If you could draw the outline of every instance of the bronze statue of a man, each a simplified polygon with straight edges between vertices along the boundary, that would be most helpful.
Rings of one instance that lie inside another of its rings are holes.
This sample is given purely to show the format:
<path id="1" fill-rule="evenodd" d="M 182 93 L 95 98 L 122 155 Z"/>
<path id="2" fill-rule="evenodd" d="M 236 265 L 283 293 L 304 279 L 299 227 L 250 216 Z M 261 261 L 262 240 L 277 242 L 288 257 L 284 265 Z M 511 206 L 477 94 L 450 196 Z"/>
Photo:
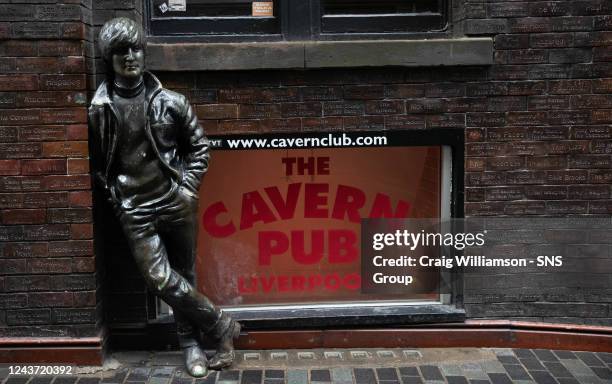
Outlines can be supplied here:
<path id="1" fill-rule="evenodd" d="M 91 103 L 89 114 L 92 171 L 95 183 L 105 191 L 126 236 L 132 255 L 149 288 L 173 308 L 180 344 L 184 354 L 186 368 L 192 376 L 201 377 L 206 375 L 208 369 L 221 369 L 232 364 L 234 358 L 233 341 L 240 333 L 240 325 L 215 306 L 195 288 L 194 262 L 196 253 L 198 189 L 209 162 L 209 143 L 188 101 L 183 95 L 164 89 L 156 77 L 144 70 L 144 38 L 141 26 L 128 18 L 116 18 L 104 23 L 99 36 L 99 47 L 108 69 L 107 79 L 98 88 Z M 198 340 L 200 330 L 218 343 L 215 356 L 208 362 Z"/>

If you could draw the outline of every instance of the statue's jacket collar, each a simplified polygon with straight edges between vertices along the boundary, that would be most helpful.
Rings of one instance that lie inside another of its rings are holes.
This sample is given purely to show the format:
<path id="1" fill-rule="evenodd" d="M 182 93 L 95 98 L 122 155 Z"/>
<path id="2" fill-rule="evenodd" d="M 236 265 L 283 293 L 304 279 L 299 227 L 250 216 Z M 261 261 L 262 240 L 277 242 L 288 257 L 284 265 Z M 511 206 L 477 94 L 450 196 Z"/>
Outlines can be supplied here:
<path id="1" fill-rule="evenodd" d="M 101 114 L 102 121 L 97 122 L 99 132 L 95 134 L 101 139 L 102 151 L 105 156 L 105 165 L 103 174 L 96 175 L 102 180 L 97 180 L 102 183 L 104 188 L 109 189 L 108 181 L 117 146 L 118 139 L 121 131 L 119 115 L 117 109 L 112 100 L 112 84 L 105 80 L 98 88 L 91 102 L 91 109 L 102 109 Z M 151 131 L 151 123 L 149 119 L 151 115 L 151 110 L 154 100 L 159 93 L 163 91 L 162 84 L 154 75 L 149 72 L 145 71 L 143 75 L 145 86 L 145 106 L 146 114 L 145 133 L 152 146 L 153 150 L 167 170 L 180 184 L 182 180 L 182 172 L 172 167 L 165 158 L 161 155 L 156 142 Z"/>

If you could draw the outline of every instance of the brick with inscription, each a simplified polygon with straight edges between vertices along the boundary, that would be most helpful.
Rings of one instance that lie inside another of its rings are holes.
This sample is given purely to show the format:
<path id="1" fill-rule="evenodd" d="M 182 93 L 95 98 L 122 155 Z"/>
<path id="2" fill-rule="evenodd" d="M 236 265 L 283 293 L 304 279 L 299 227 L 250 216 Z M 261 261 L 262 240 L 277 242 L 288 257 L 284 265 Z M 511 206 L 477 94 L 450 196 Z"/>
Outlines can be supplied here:
<path id="1" fill-rule="evenodd" d="M 543 111 L 533 111 L 517 112 L 513 111 L 507 113 L 507 123 L 513 125 L 543 125 L 547 123 L 548 117 L 548 113 Z"/>
<path id="2" fill-rule="evenodd" d="M 546 180 L 546 172 L 542 171 L 513 171 L 511 172 L 507 172 L 506 176 L 506 180 L 507 184 L 544 184 Z"/>
<path id="3" fill-rule="evenodd" d="M 465 17 L 469 19 L 482 19 L 486 18 L 487 9 L 485 3 L 474 3 L 468 2 L 464 4 L 465 10 Z"/>
<path id="4" fill-rule="evenodd" d="M 572 129 L 572 138 L 577 139 L 607 139 L 612 138 L 612 126 L 573 126 Z"/>
<path id="5" fill-rule="evenodd" d="M 591 113 L 588 111 L 557 111 L 550 114 L 549 119 L 550 124 L 556 125 L 557 124 L 562 124 L 566 125 L 571 124 L 587 124 L 591 122 Z"/>
<path id="6" fill-rule="evenodd" d="M 539 200 L 561 200 L 567 198 L 567 188 L 564 186 L 526 186 L 524 190 L 525 197 L 528 199 Z"/>
<path id="7" fill-rule="evenodd" d="M 545 202 L 535 201 L 523 201 L 519 202 L 512 202 L 505 205 L 504 210 L 504 214 L 513 216 L 520 215 L 540 215 L 544 214 L 546 209 Z"/>
<path id="8" fill-rule="evenodd" d="M 597 15 L 608 14 L 612 13 L 612 6 L 609 1 L 605 0 L 581 0 L 572 2 L 572 15 Z"/>
<path id="9" fill-rule="evenodd" d="M 425 86 L 422 84 L 391 84 L 385 86 L 384 93 L 384 98 L 406 98 L 421 97 L 425 95 Z"/>
<path id="10" fill-rule="evenodd" d="M 0 160 L 0 175 L 19 175 L 21 171 L 21 161 L 19 160 Z"/>
<path id="11" fill-rule="evenodd" d="M 552 29 L 552 23 L 550 18 L 544 17 L 526 17 L 522 18 L 516 18 L 508 20 L 509 27 L 509 31 L 513 33 L 535 33 L 550 32 Z"/>
<path id="12" fill-rule="evenodd" d="M 41 114 L 40 110 L 36 109 L 4 109 L 0 111 L 0 125 L 28 125 L 37 124 L 41 122 Z"/>
<path id="13" fill-rule="evenodd" d="M 40 307 L 72 307 L 74 303 L 73 296 L 73 292 L 39 292 L 35 293 L 28 293 L 28 302 L 29 306 L 33 308 Z"/>
<path id="14" fill-rule="evenodd" d="M 95 323 L 97 318 L 95 309 L 63 309 L 53 309 L 53 323 L 58 324 L 68 324 L 91 323 Z"/>
<path id="15" fill-rule="evenodd" d="M 425 87 L 425 96 L 428 97 L 445 97 L 445 98 L 465 96 L 466 92 L 464 84 L 458 83 L 432 83 Z"/>
<path id="16" fill-rule="evenodd" d="M 612 154 L 612 141 L 608 140 L 595 140 L 591 142 L 590 148 L 590 152 L 594 154 Z"/>
<path id="17" fill-rule="evenodd" d="M 48 219 L 50 223 L 84 223 L 91 222 L 92 215 L 91 214 L 91 209 L 87 208 L 60 208 L 56 209 L 49 209 Z"/>
<path id="18" fill-rule="evenodd" d="M 594 170 L 589 172 L 589 182 L 592 183 L 599 183 L 608 184 L 612 183 L 612 171 L 610 170 Z"/>
<path id="19" fill-rule="evenodd" d="M 84 55 L 84 46 L 83 42 L 79 41 L 52 41 L 40 41 L 38 44 L 38 54 L 41 56 L 77 56 Z"/>
<path id="20" fill-rule="evenodd" d="M 28 22 L 12 23 L 11 34 L 13 38 L 22 39 L 55 39 L 60 37 L 60 32 L 59 25 L 55 23 L 37 22 L 32 22 L 33 14 L 32 15 Z"/>
<path id="21" fill-rule="evenodd" d="M 529 45 L 529 36 L 520 34 L 503 34 L 495 36 L 494 42 L 496 49 L 516 49 L 527 48 Z"/>
<path id="22" fill-rule="evenodd" d="M 281 107 L 277 104 L 248 104 L 244 105 L 239 105 L 239 118 L 270 118 L 281 117 Z"/>
<path id="23" fill-rule="evenodd" d="M 23 235 L 25 240 L 37 241 L 50 240 L 63 240 L 69 238 L 70 234 L 70 230 L 69 225 L 65 224 L 46 224 L 44 225 L 27 225 L 23 227 Z"/>
<path id="24" fill-rule="evenodd" d="M 66 174 L 66 160 L 56 159 L 46 159 L 42 160 L 22 160 L 22 175 L 36 175 L 59 174 Z"/>
<path id="25" fill-rule="evenodd" d="M 45 176 L 43 184 L 46 190 L 79 190 L 88 189 L 91 187 L 90 178 L 88 175 L 72 175 L 62 176 L 58 175 L 56 176 Z"/>
<path id="26" fill-rule="evenodd" d="M 538 1 L 529 3 L 528 8 L 528 12 L 530 16 L 539 17 L 564 16 L 570 15 L 571 8 L 568 3 L 553 1 Z"/>
<path id="27" fill-rule="evenodd" d="M 45 124 L 52 124 L 65 123 L 69 124 L 74 123 L 87 123 L 87 112 L 85 108 L 57 108 L 53 109 L 41 109 L 41 121 Z"/>
<path id="28" fill-rule="evenodd" d="M 587 31 L 591 29 L 593 25 L 593 17 L 575 16 L 577 17 L 559 17 L 551 18 L 552 26 L 552 30 L 555 31 L 569 32 L 572 31 Z"/>
<path id="29" fill-rule="evenodd" d="M 489 142 L 485 143 L 468 143 L 465 147 L 467 156 L 499 156 L 504 154 L 507 150 L 507 145 L 504 143 L 494 143 Z"/>
<path id="30" fill-rule="evenodd" d="M 587 153 L 589 149 L 589 141 L 563 141 L 561 142 L 552 142 L 547 144 L 547 149 L 549 153 L 554 154 L 581 153 Z"/>
<path id="31" fill-rule="evenodd" d="M 342 88 L 338 86 L 320 86 L 318 87 L 311 86 L 300 88 L 300 92 L 301 96 L 304 101 L 325 101 L 338 100 L 342 98 Z"/>
<path id="32" fill-rule="evenodd" d="M 48 75 L 44 74 L 40 76 L 40 83 L 41 89 L 48 90 L 82 90 L 86 89 L 86 76 L 79 74 L 70 74 Z"/>
<path id="33" fill-rule="evenodd" d="M 466 215 L 471 216 L 498 216 L 503 214 L 505 203 L 499 203 L 495 202 L 493 203 L 488 202 L 484 203 L 465 203 L 465 211 Z"/>
<path id="34" fill-rule="evenodd" d="M 469 128 L 465 130 L 465 137 L 467 142 L 474 142 L 483 141 L 485 137 L 485 130 L 481 128 Z"/>
<path id="35" fill-rule="evenodd" d="M 528 132 L 527 128 L 523 127 L 505 127 L 503 128 L 491 128 L 487 129 L 487 139 L 494 141 L 517 141 L 524 140 L 528 138 Z"/>
<path id="36" fill-rule="evenodd" d="M 23 159 L 41 157 L 41 146 L 36 143 L 13 143 L 11 144 L 0 144 L 0 158 L 9 159 L 16 159 L 23 158 Z"/>
<path id="37" fill-rule="evenodd" d="M 0 270 L 3 271 L 3 275 L 7 275 L 22 274 L 26 273 L 26 260 L 12 259 L 3 259 L 5 260 L 0 259 Z"/>
<path id="38" fill-rule="evenodd" d="M 28 307 L 28 299 L 27 295 L 19 293 L 14 293 L 10 294 L 0 294 L 0 309 L 16 309 Z"/>
<path id="39" fill-rule="evenodd" d="M 401 114 L 405 112 L 404 107 L 404 102 L 400 100 L 373 100 L 365 102 L 365 110 L 366 114 L 378 115 L 381 114 L 387 115 L 394 114 Z"/>
<path id="40" fill-rule="evenodd" d="M 588 209 L 588 202 L 570 201 L 547 201 L 546 204 L 546 213 L 555 215 L 558 214 L 582 214 L 587 213 Z"/>
<path id="41" fill-rule="evenodd" d="M 35 19 L 43 21 L 66 21 L 81 20 L 82 16 L 82 11 L 80 5 L 78 4 L 58 5 L 54 4 L 55 5 L 40 5 L 36 6 L 35 15 Z"/>
<path id="42" fill-rule="evenodd" d="M 542 81 L 522 81 L 518 82 L 512 82 L 508 83 L 508 95 L 537 95 L 542 94 L 546 92 L 546 82 Z"/>
<path id="43" fill-rule="evenodd" d="M 344 129 L 349 130 L 369 130 L 367 129 L 376 130 L 384 130 L 384 116 L 357 116 L 355 117 L 343 117 L 343 123 Z"/>
<path id="44" fill-rule="evenodd" d="M 4 258 L 18 258 L 41 257 L 48 257 L 48 243 L 42 243 L 30 242 L 26 243 L 12 242 L 7 242 L 2 245 L 2 253 L 1 253 Z"/>
<path id="45" fill-rule="evenodd" d="M 89 173 L 89 161 L 90 160 L 86 159 L 71 158 L 67 160 L 67 173 L 72 175 L 75 174 L 84 174 Z"/>
<path id="46" fill-rule="evenodd" d="M 341 117 L 326 117 L 322 118 L 306 118 L 302 119 L 302 129 L 305 131 L 340 131 L 343 129 Z"/>
<path id="47" fill-rule="evenodd" d="M 527 101 L 526 97 L 522 96 L 502 96 L 498 97 L 488 97 L 488 111 L 504 111 L 523 110 L 527 109 Z"/>
<path id="48" fill-rule="evenodd" d="M 35 9 L 33 5 L 19 4 L 0 4 L 0 21 L 16 21 L 29 20 L 33 19 L 34 15 Z"/>
<path id="49" fill-rule="evenodd" d="M 0 193 L 0 209 L 19 208 L 23 208 L 23 203 L 24 195 L 20 193 Z"/>
<path id="50" fill-rule="evenodd" d="M 73 292 L 74 300 L 74 307 L 81 307 L 96 306 L 96 291 L 84 291 L 82 292 Z"/>
<path id="51" fill-rule="evenodd" d="M 506 183 L 506 174 L 503 172 L 468 172 L 465 177 L 466 185 L 469 186 L 483 186 L 498 185 L 502 185 Z"/>
<path id="52" fill-rule="evenodd" d="M 491 79 L 496 80 L 517 80 L 524 79 L 528 77 L 528 67 L 523 65 L 495 65 L 490 68 Z"/>
<path id="53" fill-rule="evenodd" d="M 569 109 L 570 105 L 570 101 L 569 97 L 565 96 L 531 96 L 528 100 L 528 108 L 531 110 L 564 110 Z"/>
<path id="54" fill-rule="evenodd" d="M 465 97 L 461 98 L 452 98 L 446 100 L 446 110 L 451 113 L 462 112 L 483 112 L 488 110 L 487 99 L 486 97 Z"/>
<path id="55" fill-rule="evenodd" d="M 508 51 L 508 64 L 523 64 L 544 63 L 548 62 L 548 56 L 549 54 L 547 50 L 537 49 L 528 49 L 526 50 L 512 50 Z"/>
<path id="56" fill-rule="evenodd" d="M 323 115 L 322 110 L 322 106 L 320 102 L 306 102 L 302 103 L 285 103 L 281 104 L 281 113 L 283 117 L 320 117 Z"/>
<path id="57" fill-rule="evenodd" d="M 526 157 L 526 161 L 525 166 L 530 169 L 561 169 L 565 168 L 567 164 L 565 156 L 549 156 L 530 156 Z"/>
<path id="58" fill-rule="evenodd" d="M 385 93 L 384 86 L 380 85 L 352 85 L 348 86 L 344 86 L 344 97 L 347 99 L 357 99 L 361 100 L 372 99 L 379 99 L 383 98 Z"/>
<path id="59" fill-rule="evenodd" d="M 263 132 L 295 132 L 301 130 L 301 119 L 297 118 L 284 118 L 282 119 L 263 119 L 260 121 L 260 125 Z"/>
<path id="60" fill-rule="evenodd" d="M 491 188 L 487 188 L 486 191 L 486 197 L 485 197 L 487 201 L 506 201 L 519 200 L 523 198 L 523 187 L 495 187 Z"/>
<path id="61" fill-rule="evenodd" d="M 472 127 L 487 127 L 502 126 L 506 124 L 505 114 L 501 113 L 466 113 L 466 125 Z"/>
<path id="62" fill-rule="evenodd" d="M 392 115 L 388 116 L 384 116 L 384 120 L 385 128 L 391 130 L 417 129 L 421 129 L 425 128 L 425 119 L 424 115 Z"/>
<path id="63" fill-rule="evenodd" d="M 465 161 L 465 168 L 466 172 L 483 171 L 485 170 L 485 159 L 483 158 L 466 158 Z"/>
<path id="64" fill-rule="evenodd" d="M 258 133 L 261 129 L 260 122 L 256 120 L 222 120 L 219 125 L 219 133 L 227 134 L 230 133 Z"/>
<path id="65" fill-rule="evenodd" d="M 7 292 L 31 291 L 45 291 L 50 289 L 49 278 L 48 276 L 34 275 L 24 275 L 20 276 L 10 276 L 6 277 L 6 284 L 5 284 Z"/>
<path id="66" fill-rule="evenodd" d="M 36 44 L 27 44 L 22 41 L 18 40 L 8 40 L 4 41 L 0 41 L 0 55 L 7 57 L 16 56 L 37 56 L 37 48 Z"/>
<path id="67" fill-rule="evenodd" d="M 531 139 L 536 140 L 563 140 L 569 138 L 569 128 L 560 126 L 561 127 L 548 126 L 543 127 L 534 127 L 530 128 Z"/>
<path id="68" fill-rule="evenodd" d="M 568 186 L 568 198 L 575 200 L 588 200 L 605 199 L 609 199 L 612 197 L 611 190 L 610 186 L 604 185 L 598 186 Z"/>
<path id="69" fill-rule="evenodd" d="M 85 92 L 69 92 L 63 91 L 57 92 L 35 92 L 19 93 L 15 94 L 15 106 L 21 108 L 48 107 L 64 107 L 85 106 L 87 98 Z"/>
<path id="70" fill-rule="evenodd" d="M 591 112 L 592 116 L 592 122 L 596 124 L 607 123 L 612 123 L 612 110 L 594 110 Z"/>
<path id="71" fill-rule="evenodd" d="M 496 171 L 513 170 L 520 169 L 524 167 L 524 161 L 523 157 L 513 156 L 494 156 L 496 157 L 486 158 L 486 169 L 492 171 Z"/>
<path id="72" fill-rule="evenodd" d="M 95 258 L 93 257 L 75 257 L 73 260 L 73 271 L 79 273 L 95 272 Z"/>
<path id="73" fill-rule="evenodd" d="M 508 93 L 508 88 L 507 83 L 503 82 L 488 82 L 486 83 L 468 83 L 466 88 L 466 92 L 467 96 L 482 96 L 505 95 Z"/>
<path id="74" fill-rule="evenodd" d="M 560 80 L 556 81 L 549 81 L 549 92 L 553 94 L 571 94 L 590 93 L 591 89 L 591 80 Z"/>
<path id="75" fill-rule="evenodd" d="M 569 64 L 537 64 L 529 67 L 528 76 L 529 78 L 534 80 L 547 79 L 562 79 L 570 77 L 571 72 L 572 68 Z"/>
<path id="76" fill-rule="evenodd" d="M 481 20 L 477 19 L 473 19 L 471 20 L 466 20 L 465 25 L 465 33 L 468 35 L 489 35 L 503 33 L 508 32 L 508 21 L 504 19 L 485 19 Z"/>
<path id="77" fill-rule="evenodd" d="M 14 142 L 18 140 L 18 128 L 16 127 L 0 126 L 0 142 Z"/>
<path id="78" fill-rule="evenodd" d="M 278 88 L 266 88 L 260 89 L 259 95 L 260 99 L 260 102 L 272 103 L 281 102 L 300 102 L 300 94 L 298 88 L 294 87 L 280 87 Z"/>
<path id="79" fill-rule="evenodd" d="M 66 257 L 85 256 L 89 256 L 93 255 L 93 242 L 90 240 L 73 240 L 69 241 L 57 241 L 49 242 L 48 246 L 49 252 L 50 257 Z"/>
<path id="80" fill-rule="evenodd" d="M 548 171 L 546 174 L 546 184 L 565 184 L 586 183 L 588 180 L 588 175 L 587 171 L 579 170 L 566 170 L 562 171 Z"/>
<path id="81" fill-rule="evenodd" d="M 6 315 L 7 325 L 23 325 L 44 324 L 48 324 L 51 318 L 49 309 L 21 309 L 19 310 L 11 310 L 7 311 Z"/>
<path id="82" fill-rule="evenodd" d="M 445 101 L 442 99 L 431 99 L 421 98 L 419 99 L 410 99 L 406 100 L 406 109 L 407 113 L 435 113 L 444 112 L 445 108 Z"/>
<path id="83" fill-rule="evenodd" d="M 591 155 L 575 154 L 569 156 L 568 161 L 568 168 L 612 168 L 612 157 L 608 155 Z"/>
<path id="84" fill-rule="evenodd" d="M 24 239 L 24 230 L 23 226 L 0 226 L 0 241 L 20 241 Z"/>
<path id="85" fill-rule="evenodd" d="M 23 197 L 23 206 L 28 208 L 59 207 L 66 207 L 68 204 L 68 192 L 36 192 L 34 193 L 29 193 Z"/>
<path id="86" fill-rule="evenodd" d="M 426 128 L 461 128 L 465 127 L 465 114 L 449 114 L 435 115 L 426 115 Z"/>
<path id="87" fill-rule="evenodd" d="M 25 126 L 18 128 L 19 136 L 19 141 L 45 141 L 66 140 L 66 126 Z"/>
<path id="88" fill-rule="evenodd" d="M 600 31 L 596 32 L 576 32 L 574 40 L 574 46 L 581 47 L 607 46 L 612 40 L 612 31 Z"/>
<path id="89" fill-rule="evenodd" d="M 597 94 L 593 95 L 579 95 L 571 96 L 571 103 L 573 109 L 595 109 L 593 108 L 607 109 L 612 108 L 612 94 Z"/>
<path id="90" fill-rule="evenodd" d="M 23 224 L 40 224 L 45 223 L 46 219 L 46 213 L 44 209 L 4 209 L 0 214 L 2 224 L 10 224 L 14 225 Z"/>
<path id="91" fill-rule="evenodd" d="M 37 274 L 46 273 L 44 274 L 68 273 L 72 273 L 72 259 L 68 258 L 46 258 L 42 259 L 27 259 L 27 273 Z"/>
<path id="92" fill-rule="evenodd" d="M 542 155 L 547 153 L 547 148 L 546 143 L 540 142 L 526 142 L 513 142 L 508 145 L 507 155 Z"/>
<path id="93" fill-rule="evenodd" d="M 569 47 L 572 45 L 573 39 L 572 34 L 568 33 L 543 33 L 541 34 L 534 34 L 530 36 L 529 46 L 533 48 L 558 48 Z"/>
<path id="94" fill-rule="evenodd" d="M 596 56 L 592 54 L 591 49 L 587 48 L 565 48 L 561 49 L 553 49 L 549 50 L 549 63 L 579 63 L 590 62 L 592 58 L 596 60 Z"/>

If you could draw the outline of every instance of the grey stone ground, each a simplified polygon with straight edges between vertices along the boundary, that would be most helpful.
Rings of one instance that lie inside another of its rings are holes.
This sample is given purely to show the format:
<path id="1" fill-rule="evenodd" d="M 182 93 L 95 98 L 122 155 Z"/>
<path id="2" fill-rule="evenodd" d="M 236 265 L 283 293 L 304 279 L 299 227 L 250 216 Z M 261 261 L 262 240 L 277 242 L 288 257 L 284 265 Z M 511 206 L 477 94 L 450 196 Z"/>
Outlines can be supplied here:
<path id="1" fill-rule="evenodd" d="M 73 376 L 53 376 L 45 375 L 29 376 L 9 375 L 8 365 L 0 366 L 1 384 L 215 384 L 330 384 L 416 384 L 420 383 L 439 384 L 480 384 L 535 383 L 539 384 L 612 383 L 612 353 L 577 352 L 542 350 L 470 348 L 451 348 L 447 349 L 342 349 L 312 350 L 238 351 L 237 360 L 232 369 L 221 372 L 214 372 L 205 378 L 195 380 L 184 373 L 180 352 L 122 352 L 111 355 L 104 367 L 75 367 Z"/>

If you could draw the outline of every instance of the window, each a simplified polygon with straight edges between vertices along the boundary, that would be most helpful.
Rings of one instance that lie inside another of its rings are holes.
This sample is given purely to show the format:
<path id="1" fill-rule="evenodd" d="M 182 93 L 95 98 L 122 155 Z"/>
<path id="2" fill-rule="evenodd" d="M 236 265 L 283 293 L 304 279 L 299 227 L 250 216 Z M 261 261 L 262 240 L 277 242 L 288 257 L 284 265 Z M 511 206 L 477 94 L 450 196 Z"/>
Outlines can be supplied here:
<path id="1" fill-rule="evenodd" d="M 294 1 L 284 0 L 255 2 L 242 0 L 148 0 L 149 30 L 152 35 L 163 36 L 189 35 L 223 37 L 253 38 L 255 40 L 304 40 L 317 39 L 340 34 L 349 37 L 356 34 L 425 32 L 442 30 L 446 24 L 445 0 L 306 0 Z M 261 12 L 262 8 L 270 12 Z"/>

